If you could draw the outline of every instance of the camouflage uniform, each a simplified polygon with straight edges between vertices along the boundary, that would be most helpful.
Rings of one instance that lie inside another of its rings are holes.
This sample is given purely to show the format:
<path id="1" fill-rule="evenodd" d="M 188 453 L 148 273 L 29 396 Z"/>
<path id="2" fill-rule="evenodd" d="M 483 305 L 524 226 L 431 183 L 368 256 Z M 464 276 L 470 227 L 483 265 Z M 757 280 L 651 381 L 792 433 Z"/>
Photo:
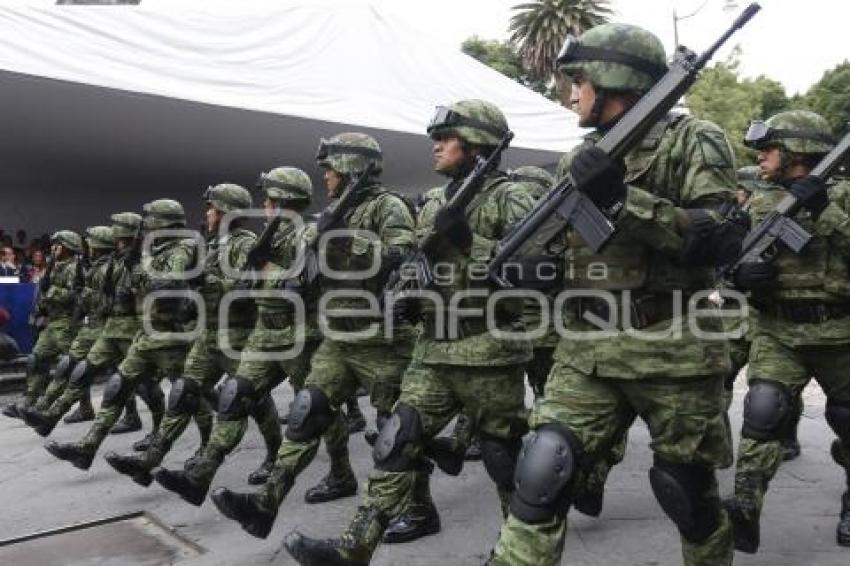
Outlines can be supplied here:
<path id="1" fill-rule="evenodd" d="M 47 326 L 40 331 L 35 345 L 27 360 L 27 388 L 22 405 L 10 404 L 2 411 L 6 416 L 22 418 L 24 410 L 30 409 L 44 393 L 48 383 L 50 366 L 62 354 L 67 351 L 77 331 L 71 320 L 75 302 L 74 284 L 78 261 L 73 254 L 83 254 L 83 242 L 79 235 L 69 230 L 61 230 L 51 237 L 52 244 L 62 244 L 62 258 L 54 258 L 49 279 L 49 289 L 44 293 L 39 292 L 38 301 L 34 308 L 34 316 L 43 315 L 48 319 Z M 44 286 L 44 279 L 40 285 Z"/>
<path id="2" fill-rule="evenodd" d="M 726 502 L 733 522 L 736 548 L 745 552 L 755 552 L 759 545 L 759 519 L 766 491 L 782 460 L 781 441 L 789 426 L 796 427 L 794 400 L 814 376 L 827 395 L 826 418 L 838 437 L 832 445 L 832 457 L 846 471 L 847 483 L 837 535 L 838 543 L 850 547 L 850 377 L 845 370 L 850 362 L 850 288 L 847 281 L 850 258 L 850 219 L 846 203 L 837 198 L 831 204 L 824 195 L 822 209 L 802 209 L 794 219 L 814 237 L 798 255 L 778 243 L 771 263 L 779 274 L 769 285 L 752 289 L 752 299 L 757 311 L 750 356 L 749 389 L 744 404 L 744 418 L 737 460 L 734 498 Z M 828 124 L 822 117 L 804 110 L 779 113 L 766 122 L 771 131 L 761 139 L 748 140 L 748 144 L 762 150 L 779 148 L 784 163 L 790 161 L 792 154 L 819 158 L 831 148 Z M 777 183 L 756 193 L 749 204 L 753 225 L 757 225 L 801 179 L 786 178 L 784 172 Z M 741 270 L 747 270 L 751 264 L 743 264 Z M 773 131 L 785 132 L 774 137 Z"/>
<path id="3" fill-rule="evenodd" d="M 256 421 L 266 442 L 267 454 L 265 464 L 249 478 L 250 483 L 258 483 L 262 476 L 266 476 L 282 441 L 277 411 L 270 392 L 288 378 L 296 391 L 300 389 L 309 371 L 311 355 L 318 345 L 320 336 L 315 323 L 315 303 L 305 299 L 305 326 L 297 330 L 292 304 L 288 299 L 276 296 L 281 292 L 279 274 L 289 269 L 295 259 L 301 233 L 290 219 L 284 217 L 273 239 L 271 257 L 262 270 L 263 278 L 256 290 L 260 293 L 254 299 L 258 312 L 256 323 L 246 340 L 238 366 L 226 383 L 245 400 L 228 395 L 226 404 L 222 393 L 218 408 L 218 415 L 208 444 L 199 457 L 186 462 L 182 471 L 160 470 L 155 479 L 166 488 L 176 492 L 189 502 L 198 506 L 203 502 L 211 482 L 225 458 L 241 441 L 247 429 L 249 415 Z M 296 168 L 280 167 L 262 175 L 259 184 L 267 198 L 286 208 L 301 210 L 309 205 L 312 194 L 312 184 L 307 174 Z M 282 359 L 281 352 L 288 352 L 300 346 L 301 350 L 294 358 Z M 296 335 L 303 330 L 303 339 Z"/>
<path id="4" fill-rule="evenodd" d="M 144 486 L 149 485 L 153 479 L 149 471 L 159 465 L 175 441 L 194 417 L 201 434 L 201 450 L 205 447 L 213 427 L 211 403 L 216 399 L 214 387 L 223 374 L 235 375 L 239 362 L 239 355 L 255 322 L 255 309 L 251 299 L 234 301 L 228 310 L 226 326 L 222 326 L 219 316 L 219 305 L 238 280 L 223 269 L 228 265 L 231 270 L 244 270 L 248 253 L 256 240 L 254 232 L 238 227 L 234 221 L 224 236 L 217 230 L 207 238 L 207 251 L 204 268 L 197 290 L 203 300 L 205 325 L 191 347 L 183 369 L 183 375 L 174 381 L 169 395 L 167 412 L 158 433 L 153 437 L 147 450 L 139 456 L 122 456 L 112 451 L 104 456 L 112 467 Z M 250 193 L 240 185 L 221 184 L 209 188 L 205 194 L 208 204 L 222 213 L 235 212 L 250 208 L 252 203 Z M 222 350 L 224 344 L 228 345 L 230 352 Z"/>
<path id="5" fill-rule="evenodd" d="M 99 314 L 102 300 L 101 290 L 109 263 L 112 259 L 115 244 L 111 226 L 96 226 L 87 229 L 87 241 L 90 252 L 98 255 L 92 259 L 84 276 L 84 285 L 81 296 L 77 298 L 79 311 L 82 316 L 81 324 L 67 353 L 58 361 L 51 381 L 45 393 L 34 406 L 36 410 L 45 411 L 58 399 L 68 385 L 68 379 L 74 366 L 84 359 L 102 331 L 104 320 Z M 80 413 L 93 415 L 90 396 L 87 391 L 80 400 Z"/>
<path id="6" fill-rule="evenodd" d="M 731 563 L 733 553 L 729 522 L 720 505 L 714 469 L 732 460 L 722 401 L 723 377 L 730 367 L 726 341 L 698 337 L 689 329 L 684 316 L 673 316 L 675 292 L 681 289 L 683 301 L 714 284 L 712 268 L 703 265 L 699 253 L 687 253 L 689 219 L 700 214 L 713 226 L 720 224 L 720 214 L 703 210 L 731 200 L 734 177 L 732 152 L 722 131 L 713 124 L 685 116 L 668 116 L 655 125 L 625 160 L 627 186 L 610 212 L 617 215 L 618 230 L 604 249 L 594 254 L 571 229 L 567 235 L 567 288 L 608 291 L 615 304 L 631 306 L 631 330 L 621 324 L 584 341 L 565 335 L 558 346 L 543 400 L 536 403 L 528 423 L 534 431 L 525 438 L 517 465 L 516 486 L 510 512 L 489 564 L 551 566 L 560 563 L 566 532 L 566 515 L 571 503 L 583 495 L 588 470 L 606 456 L 639 415 L 647 424 L 655 457 L 650 477 L 655 495 L 680 530 L 684 564 L 714 566 Z M 646 30 L 622 24 L 603 24 L 586 32 L 581 44 L 618 57 L 623 51 L 643 62 L 640 70 L 622 62 L 597 61 L 598 54 L 574 51 L 558 62 L 568 76 L 580 71 L 594 86 L 598 101 L 609 89 L 645 92 L 663 72 L 665 59 L 662 43 Z M 589 312 L 607 320 L 611 314 L 605 301 L 588 297 L 565 303 L 565 327 L 572 332 L 594 332 L 600 329 L 586 320 Z M 573 161 L 593 153 L 590 143 L 563 157 L 559 173 L 573 172 Z M 636 336 L 634 328 L 642 332 L 676 331 L 669 339 L 649 341 Z M 699 328 L 718 333 L 723 327 L 718 317 L 699 318 Z M 598 140 L 600 133 L 593 133 L 588 142 Z M 658 68 L 655 76 L 644 70 Z M 590 186 L 594 192 L 608 187 Z"/>
<path id="7" fill-rule="evenodd" d="M 387 271 L 413 248 L 414 218 L 406 203 L 398 196 L 384 188 L 374 176 L 362 189 L 362 196 L 343 220 L 350 235 L 329 243 L 325 252 L 328 266 L 341 274 L 337 278 L 324 273 L 320 279 L 323 292 L 343 292 L 327 301 L 328 324 L 324 339 L 311 358 L 311 369 L 304 386 L 293 402 L 284 440 L 268 482 L 257 493 L 241 494 L 225 489 L 216 490 L 210 497 L 222 513 L 238 522 L 253 536 L 265 537 L 272 527 L 279 507 L 301 473 L 314 458 L 321 438 L 325 441 L 331 462 L 330 471 L 320 484 L 308 491 L 307 501 L 316 503 L 354 494 L 358 486 L 348 456 L 348 430 L 339 408 L 361 385 L 366 387 L 379 416 L 388 414 L 398 397 L 401 374 L 409 363 L 413 329 L 407 325 L 396 326 L 387 337 L 382 317 L 362 314 L 332 315 L 333 310 L 369 308 L 365 298 L 352 296 L 352 292 L 366 292 L 380 297 Z M 320 142 L 318 163 L 342 176 L 343 182 L 362 173 L 371 162 L 379 173 L 382 166 L 380 148 L 374 139 L 364 134 L 344 133 Z M 345 275 L 369 268 L 376 256 L 382 262 L 376 274 L 368 278 Z M 376 331 L 371 337 L 357 336 L 371 327 Z"/>
<path id="8" fill-rule="evenodd" d="M 287 550 L 301 563 L 368 564 L 390 520 L 407 511 L 412 499 L 429 500 L 428 485 L 416 471 L 433 438 L 461 411 L 468 415 L 480 435 L 484 465 L 494 481 L 503 502 L 510 491 L 513 465 L 522 434 L 527 430 L 524 400 L 524 367 L 531 358 L 531 344 L 525 337 L 497 337 L 482 315 L 465 316 L 447 328 L 436 321 L 460 308 L 451 303 L 457 292 L 474 291 L 462 301 L 464 309 L 484 308 L 492 286 L 472 273 L 490 258 L 495 243 L 504 236 L 509 226 L 520 220 L 532 207 L 533 197 L 499 170 L 486 173 L 481 188 L 465 211 L 445 225 L 443 206 L 466 175 L 467 168 L 463 166 L 453 173 L 455 179 L 447 186 L 428 191 L 418 218 L 417 233 L 421 238 L 436 225 L 442 245 L 438 245 L 434 262 L 446 266 L 434 290 L 442 299 L 442 304 L 425 299 L 421 300 L 422 330 L 413 352 L 413 359 L 402 378 L 401 394 L 376 443 L 373 455 L 377 467 L 368 480 L 366 494 L 342 538 L 320 541 L 296 533 L 286 541 Z M 467 100 L 439 108 L 427 131 L 432 137 L 460 139 L 481 152 L 495 146 L 509 129 L 500 109 L 485 101 Z M 495 313 L 498 330 L 523 333 L 522 299 L 499 300 Z"/>
<path id="9" fill-rule="evenodd" d="M 169 335 L 184 332 L 186 324 L 178 319 L 182 299 L 174 297 L 175 293 L 185 291 L 188 282 L 183 274 L 193 267 L 195 260 L 195 241 L 171 235 L 156 238 L 151 247 L 150 254 L 142 257 L 140 266 L 136 266 L 130 276 L 139 282 L 132 287 L 139 289 L 136 299 L 135 311 L 141 313 L 150 322 L 152 333 L 141 330 L 135 335 L 123 360 L 107 383 L 101 406 L 94 423 L 78 443 L 64 444 L 49 442 L 45 449 L 58 458 L 63 459 L 82 469 L 88 469 L 98 448 L 121 414 L 125 401 L 134 394 L 138 386 L 159 389 L 158 381 L 163 375 L 172 379 L 181 372 L 189 344 L 184 337 Z M 168 199 L 160 199 L 145 205 L 145 229 L 151 231 L 166 229 L 183 229 L 186 223 L 182 204 Z M 145 297 L 155 291 L 168 291 L 172 296 L 153 300 L 145 311 Z M 96 344 L 89 356 L 100 354 Z M 157 434 L 156 422 L 152 435 Z"/>

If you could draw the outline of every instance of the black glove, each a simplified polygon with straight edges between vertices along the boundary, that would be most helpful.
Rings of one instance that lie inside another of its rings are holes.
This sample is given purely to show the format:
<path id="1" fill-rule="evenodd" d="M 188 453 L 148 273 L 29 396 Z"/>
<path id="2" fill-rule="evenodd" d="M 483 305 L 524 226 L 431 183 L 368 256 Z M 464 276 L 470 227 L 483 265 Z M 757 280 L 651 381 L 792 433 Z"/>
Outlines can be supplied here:
<path id="1" fill-rule="evenodd" d="M 772 288 L 776 286 L 778 275 L 778 269 L 773 261 L 744 263 L 743 262 L 733 274 L 733 283 L 738 289 L 747 290 L 763 290 Z"/>
<path id="2" fill-rule="evenodd" d="M 616 162 L 598 147 L 592 146 L 579 151 L 575 156 L 570 166 L 570 173 L 578 189 L 592 200 L 596 206 L 606 211 L 610 210 L 615 204 L 624 202 L 626 198 L 626 187 L 624 183 L 625 167 L 621 162 Z"/>
<path id="3" fill-rule="evenodd" d="M 809 210 L 814 216 L 818 216 L 827 206 L 829 202 L 826 190 L 826 185 L 824 181 L 817 177 L 809 175 L 796 180 L 790 185 L 789 192 L 796 197 L 801 206 Z"/>
<path id="4" fill-rule="evenodd" d="M 464 212 L 460 210 L 454 210 L 446 208 L 442 208 L 437 214 L 435 218 L 434 227 L 435 231 L 447 242 L 456 248 L 462 251 L 466 251 L 471 247 L 473 239 L 473 232 Z"/>
<path id="5" fill-rule="evenodd" d="M 732 263 L 739 257 L 742 243 L 748 230 L 749 217 L 746 213 L 730 215 L 728 213 L 720 220 L 715 220 L 706 209 L 684 209 L 685 213 L 688 217 L 688 224 L 681 261 L 685 266 L 711 266 L 715 267 L 724 266 Z"/>

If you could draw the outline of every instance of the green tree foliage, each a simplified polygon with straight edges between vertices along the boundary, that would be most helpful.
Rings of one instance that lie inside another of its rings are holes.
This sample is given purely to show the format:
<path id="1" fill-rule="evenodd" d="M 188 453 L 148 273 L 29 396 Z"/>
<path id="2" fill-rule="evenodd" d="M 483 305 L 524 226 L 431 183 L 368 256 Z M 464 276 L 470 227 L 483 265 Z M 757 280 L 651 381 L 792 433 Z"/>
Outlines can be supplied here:
<path id="1" fill-rule="evenodd" d="M 699 80 L 687 96 L 687 105 L 693 115 L 714 122 L 726 131 L 740 165 L 752 163 L 755 157 L 754 153 L 743 145 L 743 134 L 751 120 L 766 118 L 791 106 L 791 102 L 787 96 L 783 86 L 777 81 L 761 75 L 754 79 L 741 79 L 738 72 L 738 53 L 736 52 L 725 61 L 717 63 L 703 72 Z"/>
<path id="2" fill-rule="evenodd" d="M 830 70 L 826 71 L 821 79 L 811 87 L 801 101 L 804 106 L 824 116 L 830 123 L 837 134 L 847 132 L 847 124 L 850 120 L 850 61 L 845 61 Z"/>
<path id="3" fill-rule="evenodd" d="M 609 0 L 535 0 L 517 5 L 512 8 L 516 13 L 512 17 L 509 25 L 510 39 L 516 45 L 527 67 L 538 77 L 543 77 L 548 81 L 554 69 L 554 62 L 567 34 L 580 35 L 583 31 L 607 21 L 613 13 L 609 5 Z"/>
<path id="4" fill-rule="evenodd" d="M 522 58 L 514 44 L 509 41 L 486 40 L 475 35 L 463 41 L 461 48 L 464 53 L 472 57 L 525 86 L 542 94 L 547 94 L 547 82 L 536 77 L 524 67 Z"/>

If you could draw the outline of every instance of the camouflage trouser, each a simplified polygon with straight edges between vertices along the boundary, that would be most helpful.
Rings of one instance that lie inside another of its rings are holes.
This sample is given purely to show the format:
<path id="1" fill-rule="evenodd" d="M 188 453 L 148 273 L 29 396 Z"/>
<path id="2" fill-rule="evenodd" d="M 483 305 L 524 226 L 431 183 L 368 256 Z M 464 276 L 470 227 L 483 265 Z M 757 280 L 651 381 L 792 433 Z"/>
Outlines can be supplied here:
<path id="1" fill-rule="evenodd" d="M 348 426 L 339 408 L 362 386 L 368 388 L 371 404 L 381 414 L 389 414 L 399 395 L 401 376 L 410 361 L 412 343 L 402 341 L 391 344 L 372 345 L 348 343 L 325 339 L 313 355 L 310 372 L 305 383 L 305 388 L 315 388 L 322 392 L 329 400 L 333 415 L 332 422 L 322 435 L 331 463 L 330 475 L 335 478 L 343 479 L 354 476 L 348 456 Z M 319 438 L 297 441 L 286 437 L 278 452 L 274 472 L 262 490 L 264 503 L 269 507 L 276 509 L 286 496 L 293 480 L 315 458 L 320 442 Z"/>
<path id="2" fill-rule="evenodd" d="M 588 491 L 592 493 L 602 493 L 611 469 L 623 460 L 627 446 L 628 434 L 626 429 L 618 441 L 614 443 L 606 457 L 597 459 L 592 468 L 588 471 L 585 484 Z M 555 347 L 535 347 L 533 351 L 533 359 L 528 362 L 525 369 L 528 381 L 534 393 L 536 399 L 542 399 L 545 392 L 545 385 L 554 363 L 553 358 Z"/>
<path id="3" fill-rule="evenodd" d="M 194 419 L 200 433 L 202 447 L 206 445 L 213 427 L 213 408 L 210 404 L 215 397 L 214 387 L 223 374 L 234 375 L 239 365 L 238 353 L 242 350 L 251 331 L 247 328 L 237 328 L 225 329 L 209 328 L 204 330 L 191 346 L 183 368 L 183 378 L 196 383 L 201 393 L 193 411 L 187 411 L 181 402 L 175 407 L 169 406 L 160 427 L 158 440 L 162 445 L 151 445 L 149 457 L 154 457 L 148 462 L 152 465 L 159 464 L 176 439 L 184 432 L 190 421 Z M 221 334 L 226 334 L 225 338 L 234 358 L 221 349 Z"/>
<path id="4" fill-rule="evenodd" d="M 118 369 L 121 379 L 120 389 L 109 398 L 109 383 L 103 401 L 93 424 L 81 442 L 85 448 L 96 449 L 122 414 L 126 401 L 134 395 L 138 386 L 154 388 L 159 389 L 159 381 L 164 375 L 171 379 L 181 374 L 189 344 L 182 342 L 160 340 L 140 331 L 134 339 Z M 157 418 L 155 420 L 153 433 L 157 428 Z"/>
<path id="5" fill-rule="evenodd" d="M 424 364 L 414 360 L 402 377 L 402 390 L 397 406 L 404 404 L 416 411 L 420 418 L 422 434 L 419 440 L 406 443 L 402 453 L 414 462 L 423 456 L 426 444 L 461 411 L 468 416 L 481 436 L 483 442 L 497 442 L 506 447 L 511 445 L 518 449 L 521 436 L 527 431 L 527 413 L 524 403 L 524 365 L 496 367 L 477 367 Z M 418 470 L 408 470 L 397 472 L 374 470 L 369 477 L 366 493 L 358 514 L 377 509 L 386 519 L 400 515 L 413 501 Z M 372 537 L 357 542 L 373 552 L 380 538 Z M 502 503 L 508 498 L 505 483 L 496 487 Z M 506 477 L 512 474 L 509 470 L 502 470 Z"/>
<path id="6" fill-rule="evenodd" d="M 70 346 L 75 335 L 75 329 L 71 327 L 70 320 L 66 319 L 60 319 L 50 323 L 42 330 L 32 351 L 32 357 L 27 378 L 27 388 L 25 396 L 25 406 L 31 406 L 44 394 L 49 380 L 49 367 L 59 356 L 67 351 Z"/>
<path id="7" fill-rule="evenodd" d="M 652 440 L 650 445 L 657 458 L 676 464 L 697 464 L 712 470 L 732 458 L 722 416 L 722 378 L 619 380 L 588 375 L 559 362 L 548 379 L 545 398 L 536 404 L 529 421 L 533 430 L 547 423 L 562 423 L 574 433 L 582 445 L 583 454 L 578 464 L 573 489 L 583 489 L 586 472 L 598 459 L 606 457 L 638 415 L 647 423 Z M 553 519 L 531 524 L 510 515 L 504 525 L 491 562 L 495 566 L 553 566 L 560 563 L 566 532 L 566 516 L 557 513 Z M 702 496 L 717 508 L 719 527 L 704 542 L 696 543 L 681 538 L 684 565 L 718 566 L 731 564 L 733 552 L 731 533 L 728 518 L 720 509 L 716 480 Z"/>
<path id="8" fill-rule="evenodd" d="M 828 402 L 850 407 L 850 374 L 847 369 L 850 365 L 850 349 L 847 345 L 835 346 L 818 346 L 788 347 L 768 334 L 758 334 L 754 340 L 751 348 L 749 383 L 768 382 L 780 383 L 788 388 L 793 399 L 798 398 L 813 376 L 825 392 Z M 756 514 L 760 514 L 768 484 L 775 474 L 783 460 L 780 440 L 758 440 L 742 437 L 739 447 L 736 468 L 736 497 L 744 499 L 754 506 Z M 850 438 L 839 438 L 837 445 L 839 453 L 838 460 L 850 464 Z M 844 463 L 845 471 L 850 475 L 850 466 Z"/>
<path id="9" fill-rule="evenodd" d="M 321 342 L 314 340 L 304 341 L 300 354 L 288 359 L 281 359 L 280 350 L 270 338 L 276 331 L 259 326 L 251 332 L 243 349 L 241 359 L 234 375 L 250 381 L 254 389 L 256 400 L 249 409 L 249 414 L 257 424 L 266 444 L 268 458 L 273 458 L 282 442 L 281 430 L 276 408 L 270 392 L 288 378 L 297 392 L 310 370 L 310 359 Z M 209 442 L 203 451 L 202 458 L 186 471 L 197 483 L 209 483 L 226 456 L 240 443 L 247 429 L 248 416 L 232 420 L 216 419 Z"/>
<path id="10" fill-rule="evenodd" d="M 101 370 L 117 365 L 125 358 L 133 339 L 108 337 L 100 334 L 85 356 L 86 362 L 92 366 Z M 57 419 L 69 411 L 72 406 L 88 394 L 90 383 L 79 383 L 69 382 L 58 399 L 53 402 L 45 413 L 50 418 Z"/>
<path id="11" fill-rule="evenodd" d="M 97 340 L 102 330 L 102 324 L 94 326 L 81 326 L 67 352 L 68 356 L 75 362 L 85 359 L 89 351 Z M 62 395 L 68 384 L 68 374 L 56 374 L 47 387 L 45 393 L 41 396 L 36 404 L 36 409 L 43 410 L 49 407 Z"/>

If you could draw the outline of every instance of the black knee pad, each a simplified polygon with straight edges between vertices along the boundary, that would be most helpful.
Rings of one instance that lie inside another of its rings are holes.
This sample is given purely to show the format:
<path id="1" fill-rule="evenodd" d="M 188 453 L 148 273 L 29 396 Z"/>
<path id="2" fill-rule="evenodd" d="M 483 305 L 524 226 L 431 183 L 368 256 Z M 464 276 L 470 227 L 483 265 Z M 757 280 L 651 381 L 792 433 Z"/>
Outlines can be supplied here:
<path id="1" fill-rule="evenodd" d="M 542 426 L 523 437 L 514 477 L 514 491 L 510 505 L 510 511 L 514 516 L 527 523 L 537 523 L 544 522 L 566 512 L 570 503 L 575 476 L 583 450 L 580 441 L 570 429 L 559 423 L 550 423 Z"/>
<path id="2" fill-rule="evenodd" d="M 168 396 L 167 409 L 169 413 L 173 414 L 194 415 L 198 410 L 200 406 L 201 394 L 201 388 L 198 382 L 192 378 L 183 376 L 174 381 L 171 388 Z"/>
<path id="3" fill-rule="evenodd" d="M 416 409 L 404 403 L 398 403 L 393 412 L 381 428 L 373 449 L 373 459 L 377 469 L 392 472 L 398 472 L 416 469 L 417 459 L 404 454 L 404 447 L 409 444 L 421 442 L 423 433 L 421 419 Z"/>
<path id="4" fill-rule="evenodd" d="M 480 433 L 480 442 L 483 464 L 488 474 L 500 490 L 510 492 L 514 490 L 514 476 L 516 468 L 516 463 L 521 444 L 520 439 L 506 439 Z"/>
<path id="5" fill-rule="evenodd" d="M 792 412 L 792 400 L 791 391 L 784 385 L 779 383 L 766 381 L 751 382 L 744 401 L 742 436 L 751 439 L 759 441 L 769 441 L 779 439 Z"/>
<path id="6" fill-rule="evenodd" d="M 76 363 L 77 360 L 72 359 L 70 355 L 63 355 L 58 360 L 53 373 L 53 379 L 58 382 L 65 381 L 69 376 L 72 369 Z"/>
<path id="7" fill-rule="evenodd" d="M 683 538 L 693 543 L 705 542 L 719 527 L 720 503 L 717 497 L 706 495 L 713 483 L 714 471 L 703 465 L 671 463 L 656 456 L 652 467 L 649 472 L 650 483 L 655 496 L 665 513 L 676 525 Z"/>
<path id="8" fill-rule="evenodd" d="M 70 384 L 82 388 L 91 385 L 96 368 L 86 360 L 82 360 L 74 366 L 70 373 L 69 380 Z"/>
<path id="9" fill-rule="evenodd" d="M 111 407 L 123 403 L 128 390 L 127 379 L 120 372 L 116 372 L 111 375 L 106 384 L 104 391 L 102 402 L 103 407 Z"/>
<path id="10" fill-rule="evenodd" d="M 328 428 L 333 421 L 334 417 L 329 398 L 318 388 L 312 386 L 301 389 L 295 396 L 289 409 L 288 423 L 285 434 L 288 439 L 298 442 L 309 441 L 320 437 Z"/>
<path id="11" fill-rule="evenodd" d="M 827 422 L 838 437 L 845 446 L 850 446 L 850 403 L 846 402 L 837 402 L 829 399 L 826 406 L 825 415 Z"/>
<path id="12" fill-rule="evenodd" d="M 219 394 L 217 411 L 219 419 L 226 421 L 240 420 L 247 417 L 255 400 L 256 392 L 253 382 L 245 378 L 237 376 L 227 378 Z"/>

